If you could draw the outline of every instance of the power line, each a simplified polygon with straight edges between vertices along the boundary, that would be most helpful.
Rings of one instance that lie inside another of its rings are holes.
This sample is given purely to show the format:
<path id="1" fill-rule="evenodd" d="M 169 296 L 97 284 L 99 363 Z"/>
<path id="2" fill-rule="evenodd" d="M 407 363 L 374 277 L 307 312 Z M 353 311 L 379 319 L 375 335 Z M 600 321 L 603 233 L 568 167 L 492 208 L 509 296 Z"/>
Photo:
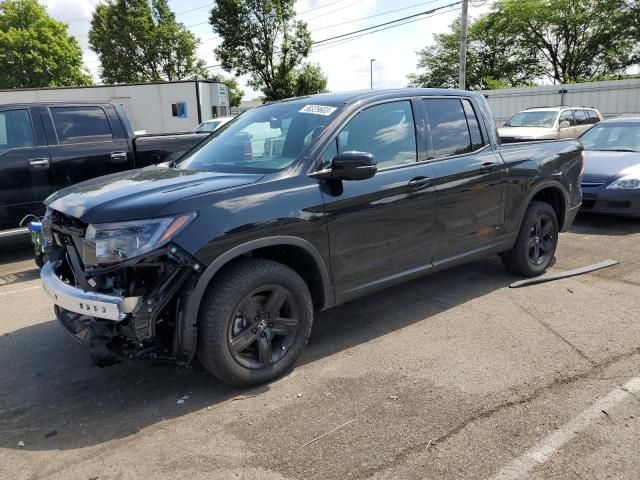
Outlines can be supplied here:
<path id="1" fill-rule="evenodd" d="M 419 13 L 411 15 L 376 25 L 351 32 L 343 34 L 317 41 L 311 43 L 315 45 L 356 34 L 359 33 L 368 31 L 380 27 L 396 23 L 413 18 L 419 17 L 433 13 L 443 9 L 449 7 L 462 3 L 462 0 L 456 2 L 445 5 L 438 7 Z"/>
<path id="2" fill-rule="evenodd" d="M 327 42 L 311 52 L 311 55 L 343 44 L 371 34 L 405 25 L 432 18 L 439 15 L 453 12 L 458 9 L 451 8 L 451 9 L 442 11 L 423 17 L 410 20 L 397 24 L 381 28 L 377 30 L 367 32 L 344 39 L 335 40 L 331 42 Z"/>
<path id="3" fill-rule="evenodd" d="M 400 11 L 406 10 L 414 8 L 439 1 L 441 0 L 430 0 L 425 2 L 424 2 L 405 7 L 387 11 L 372 15 L 351 20 L 335 24 L 322 27 L 316 28 L 312 31 L 318 31 L 327 29 L 348 24 L 350 23 L 354 23 L 359 21 L 377 17 L 382 16 Z"/>

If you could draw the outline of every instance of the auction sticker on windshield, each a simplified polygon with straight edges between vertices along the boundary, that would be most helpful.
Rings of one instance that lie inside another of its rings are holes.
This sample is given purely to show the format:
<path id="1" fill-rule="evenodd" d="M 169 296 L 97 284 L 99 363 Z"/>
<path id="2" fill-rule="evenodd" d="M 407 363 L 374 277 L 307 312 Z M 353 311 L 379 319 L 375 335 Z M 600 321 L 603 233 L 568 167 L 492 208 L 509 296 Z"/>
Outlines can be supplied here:
<path id="1" fill-rule="evenodd" d="M 320 115 L 327 116 L 331 115 L 337 108 L 335 107 L 319 105 L 307 105 L 298 111 L 301 113 L 308 113 Z"/>

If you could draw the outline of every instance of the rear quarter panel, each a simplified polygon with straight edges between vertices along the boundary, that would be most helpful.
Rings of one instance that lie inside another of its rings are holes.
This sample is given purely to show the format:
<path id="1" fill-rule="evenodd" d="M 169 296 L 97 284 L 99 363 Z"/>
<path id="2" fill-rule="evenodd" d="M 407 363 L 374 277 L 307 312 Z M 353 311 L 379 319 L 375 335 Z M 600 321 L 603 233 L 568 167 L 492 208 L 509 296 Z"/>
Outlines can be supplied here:
<path id="1" fill-rule="evenodd" d="M 582 146 L 578 140 L 563 139 L 551 141 L 519 143 L 500 146 L 499 151 L 505 163 L 506 169 L 506 176 L 504 192 L 504 224 L 502 234 L 508 234 L 518 231 L 521 220 L 528 205 L 537 192 L 548 187 L 559 189 L 565 197 L 565 210 L 580 206 L 582 196 L 580 188 L 581 158 Z"/>

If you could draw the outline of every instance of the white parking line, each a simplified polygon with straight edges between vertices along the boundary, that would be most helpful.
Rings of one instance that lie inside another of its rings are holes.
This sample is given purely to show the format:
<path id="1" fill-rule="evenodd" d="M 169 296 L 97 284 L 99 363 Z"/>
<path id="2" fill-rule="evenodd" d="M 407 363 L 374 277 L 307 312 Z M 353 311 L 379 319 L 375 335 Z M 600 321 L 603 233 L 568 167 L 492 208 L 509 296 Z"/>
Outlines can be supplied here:
<path id="1" fill-rule="evenodd" d="M 0 292 L 0 296 L 5 295 L 13 294 L 22 292 L 34 290 L 38 289 L 42 289 L 42 286 L 40 285 L 36 286 L 35 286 L 17 290 L 15 290 L 7 292 Z"/>
<path id="2" fill-rule="evenodd" d="M 512 462 L 490 479 L 494 480 L 520 479 L 526 478 L 529 472 L 536 466 L 545 462 L 559 449 L 598 418 L 603 415 L 602 411 L 607 410 L 636 394 L 640 393 L 640 376 L 630 380 L 622 386 L 617 387 L 604 397 L 599 399 L 590 407 L 572 419 L 562 427 L 546 437 L 535 446 L 528 450 L 520 457 Z"/>

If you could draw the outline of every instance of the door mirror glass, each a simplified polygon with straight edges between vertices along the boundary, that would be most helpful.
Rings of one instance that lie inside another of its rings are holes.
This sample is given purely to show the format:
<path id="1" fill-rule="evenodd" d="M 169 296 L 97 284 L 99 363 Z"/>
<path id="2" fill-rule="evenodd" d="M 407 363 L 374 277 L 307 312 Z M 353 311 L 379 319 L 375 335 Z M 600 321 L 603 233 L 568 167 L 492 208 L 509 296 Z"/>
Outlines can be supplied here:
<path id="1" fill-rule="evenodd" d="M 324 179 L 357 180 L 363 180 L 373 177 L 377 171 L 376 161 L 373 154 L 365 152 L 351 151 L 338 154 L 332 158 L 329 168 L 315 172 L 310 175 L 315 178 Z"/>
<path id="2" fill-rule="evenodd" d="M 565 120 L 564 120 L 559 123 L 559 127 L 560 129 L 569 128 L 571 126 L 569 121 Z"/>

